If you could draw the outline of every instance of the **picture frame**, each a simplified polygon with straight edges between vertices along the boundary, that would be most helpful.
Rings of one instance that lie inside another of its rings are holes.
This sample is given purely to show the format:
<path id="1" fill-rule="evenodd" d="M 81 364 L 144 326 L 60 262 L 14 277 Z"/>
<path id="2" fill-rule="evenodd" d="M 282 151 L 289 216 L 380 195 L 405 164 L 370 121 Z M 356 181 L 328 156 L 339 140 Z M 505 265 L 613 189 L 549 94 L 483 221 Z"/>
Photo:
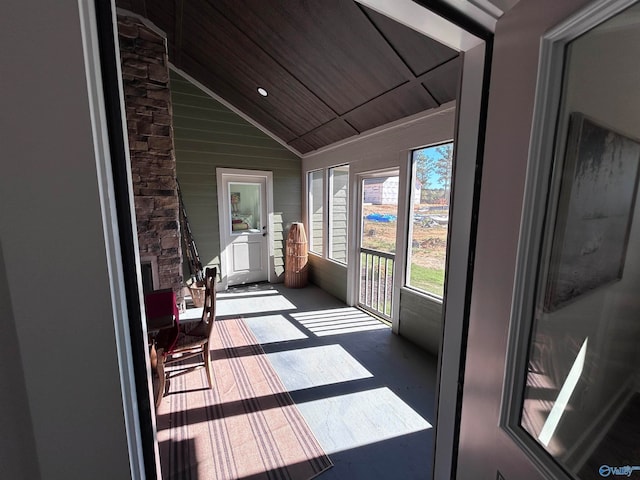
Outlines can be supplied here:
<path id="1" fill-rule="evenodd" d="M 550 260 L 544 300 L 544 311 L 552 312 L 574 301 L 584 294 L 621 279 L 623 275 L 627 247 L 638 186 L 638 174 L 640 162 L 640 142 L 615 131 L 578 112 L 573 112 L 570 117 L 555 223 L 552 236 Z"/>
<path id="2" fill-rule="evenodd" d="M 239 209 L 239 205 L 241 200 L 241 196 L 240 192 L 230 192 L 230 201 L 232 213 L 237 213 Z"/>

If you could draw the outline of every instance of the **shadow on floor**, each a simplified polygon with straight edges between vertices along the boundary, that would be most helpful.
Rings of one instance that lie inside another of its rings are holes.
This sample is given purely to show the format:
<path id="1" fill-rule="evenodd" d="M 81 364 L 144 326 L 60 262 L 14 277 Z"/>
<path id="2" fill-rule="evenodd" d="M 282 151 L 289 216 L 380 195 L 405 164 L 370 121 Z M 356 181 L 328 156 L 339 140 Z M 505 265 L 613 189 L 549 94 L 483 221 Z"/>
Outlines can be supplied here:
<path id="1" fill-rule="evenodd" d="M 435 417 L 435 395 L 437 375 L 437 359 L 406 340 L 393 334 L 390 328 L 357 309 L 349 307 L 315 286 L 291 290 L 281 285 L 261 284 L 233 288 L 218 295 L 218 318 L 242 316 L 262 346 L 272 364 L 319 441 L 334 463 L 334 467 L 318 476 L 322 480 L 341 479 L 360 480 L 399 478 L 406 480 L 431 478 Z"/>

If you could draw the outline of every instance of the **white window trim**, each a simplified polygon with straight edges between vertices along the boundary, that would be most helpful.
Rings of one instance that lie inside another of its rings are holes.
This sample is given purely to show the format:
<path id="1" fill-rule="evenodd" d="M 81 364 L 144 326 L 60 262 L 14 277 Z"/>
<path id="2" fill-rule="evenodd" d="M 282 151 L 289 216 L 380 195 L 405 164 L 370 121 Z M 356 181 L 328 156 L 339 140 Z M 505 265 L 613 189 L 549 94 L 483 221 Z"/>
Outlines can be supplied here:
<path id="1" fill-rule="evenodd" d="M 414 195 L 413 190 L 416 179 L 416 163 L 414 160 L 414 153 L 418 151 L 450 144 L 454 147 L 454 157 L 455 155 L 455 148 L 454 139 L 440 142 L 416 148 L 410 150 L 409 155 L 408 182 L 407 188 L 408 196 L 408 214 L 407 235 L 405 244 L 406 256 L 404 264 L 403 277 L 404 281 L 401 289 L 403 288 L 413 293 L 416 293 L 430 300 L 435 300 L 443 303 L 443 296 L 440 296 L 435 293 L 417 287 L 410 284 L 410 266 L 413 236 L 413 227 L 414 223 L 412 215 L 414 204 Z M 453 180 L 453 167 L 452 169 L 450 182 L 450 191 Z"/>

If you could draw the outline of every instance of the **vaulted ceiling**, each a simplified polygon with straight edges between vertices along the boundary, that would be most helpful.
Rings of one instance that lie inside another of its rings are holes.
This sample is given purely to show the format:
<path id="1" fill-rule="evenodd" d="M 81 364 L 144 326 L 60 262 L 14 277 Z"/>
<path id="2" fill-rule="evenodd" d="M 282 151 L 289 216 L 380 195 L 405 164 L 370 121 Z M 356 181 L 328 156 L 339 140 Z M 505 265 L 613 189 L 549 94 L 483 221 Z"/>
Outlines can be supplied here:
<path id="1" fill-rule="evenodd" d="M 456 98 L 461 60 L 457 52 L 352 0 L 116 0 L 118 6 L 147 18 L 166 33 L 170 61 L 175 65 L 299 152 L 303 154 L 410 115 L 433 108 Z M 268 91 L 266 98 L 258 93 L 258 87 Z"/>

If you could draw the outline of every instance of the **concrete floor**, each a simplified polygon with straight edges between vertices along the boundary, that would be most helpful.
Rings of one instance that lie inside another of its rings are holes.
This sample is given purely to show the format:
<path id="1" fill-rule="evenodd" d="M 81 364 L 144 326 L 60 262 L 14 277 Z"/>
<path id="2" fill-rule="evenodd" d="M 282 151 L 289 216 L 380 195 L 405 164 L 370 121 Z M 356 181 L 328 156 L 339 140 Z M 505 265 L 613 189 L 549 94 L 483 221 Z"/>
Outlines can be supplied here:
<path id="1" fill-rule="evenodd" d="M 431 479 L 435 417 L 436 359 L 409 342 L 393 334 L 387 326 L 358 310 L 347 306 L 313 285 L 300 289 L 289 289 L 281 285 L 260 284 L 233 288 L 217 295 L 217 317 L 241 315 L 252 330 L 317 438 L 334 463 L 334 467 L 321 474 L 319 480 Z"/>

